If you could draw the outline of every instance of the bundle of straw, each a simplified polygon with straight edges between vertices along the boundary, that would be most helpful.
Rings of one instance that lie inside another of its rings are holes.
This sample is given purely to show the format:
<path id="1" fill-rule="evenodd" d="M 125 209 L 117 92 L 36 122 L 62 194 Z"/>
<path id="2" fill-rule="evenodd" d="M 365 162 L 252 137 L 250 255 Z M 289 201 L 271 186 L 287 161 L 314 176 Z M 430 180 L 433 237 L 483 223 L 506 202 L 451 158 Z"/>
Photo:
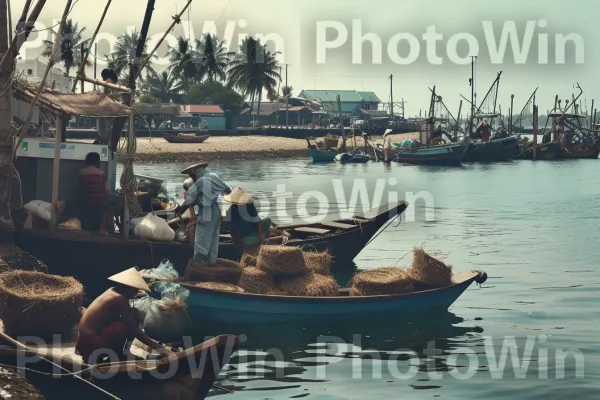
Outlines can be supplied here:
<path id="1" fill-rule="evenodd" d="M 330 275 L 331 271 L 332 257 L 328 250 L 321 252 L 304 252 L 304 260 L 308 270 L 316 274 L 325 275 Z"/>
<path id="2" fill-rule="evenodd" d="M 184 274 L 186 281 L 215 282 L 238 284 L 242 269 L 238 263 L 232 261 L 219 259 L 216 265 L 210 265 L 206 263 L 192 260 L 189 261 Z"/>
<path id="3" fill-rule="evenodd" d="M 273 284 L 273 280 L 270 274 L 262 270 L 255 267 L 247 267 L 242 270 L 241 276 L 238 285 L 242 288 L 248 293 L 259 294 L 267 294 L 272 288 Z"/>
<path id="4" fill-rule="evenodd" d="M 13 335 L 29 335 L 44 336 L 52 334 L 62 334 L 71 333 L 81 316 L 82 305 L 84 293 L 83 286 L 75 278 L 50 275 L 39 272 L 14 270 L 0 274 L 0 317 L 3 321 L 6 333 Z"/>
<path id="5" fill-rule="evenodd" d="M 257 261 L 257 267 L 262 270 L 269 273 L 274 277 L 287 277 L 305 274 L 309 271 L 305 264 L 303 253 L 301 248 L 290 246 L 264 245 L 260 249 Z"/>
<path id="6" fill-rule="evenodd" d="M 308 274 L 282 280 L 271 290 L 269 294 L 276 294 L 290 296 L 330 297 L 338 296 L 339 292 L 339 287 L 335 280 L 331 277 L 318 274 L 309 273 Z"/>
<path id="7" fill-rule="evenodd" d="M 361 272 L 355 275 L 352 281 L 352 285 L 350 292 L 350 296 L 363 296 L 382 295 L 410 293 L 414 291 L 414 281 L 409 275 L 406 269 L 387 267 L 375 269 Z"/>
<path id="8" fill-rule="evenodd" d="M 421 247 L 415 247 L 413 253 L 413 262 L 411 267 L 409 270 L 410 277 L 416 281 L 431 287 L 444 287 L 450 285 L 452 282 L 452 268 L 441 261 L 429 255 Z"/>
<path id="9" fill-rule="evenodd" d="M 257 264 L 257 258 L 255 255 L 247 254 L 249 253 L 244 253 L 240 261 L 242 268 L 249 267 L 255 267 Z"/>
<path id="10" fill-rule="evenodd" d="M 233 284 L 216 282 L 189 282 L 188 284 L 196 287 L 222 291 L 232 292 L 239 293 L 245 293 L 244 289 L 239 286 Z"/>

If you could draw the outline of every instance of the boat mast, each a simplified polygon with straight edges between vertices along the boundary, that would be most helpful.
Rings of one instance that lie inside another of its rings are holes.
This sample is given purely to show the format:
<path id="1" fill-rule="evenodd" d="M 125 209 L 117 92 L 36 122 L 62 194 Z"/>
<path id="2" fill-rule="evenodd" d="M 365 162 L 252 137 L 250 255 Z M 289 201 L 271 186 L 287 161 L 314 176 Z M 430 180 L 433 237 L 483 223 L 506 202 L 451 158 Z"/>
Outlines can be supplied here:
<path id="1" fill-rule="evenodd" d="M 390 117 L 393 124 L 394 118 L 394 111 L 393 106 L 394 108 L 393 95 L 393 76 L 391 73 L 390 78 Z"/>
<path id="2" fill-rule="evenodd" d="M 475 111 L 474 109 L 475 105 L 475 82 L 474 78 L 475 70 L 475 61 L 477 57 L 475 56 L 471 56 L 472 61 L 471 66 L 472 66 L 471 71 L 470 85 L 471 87 L 471 111 L 470 120 L 468 126 L 469 137 L 470 136 L 471 136 L 473 128 L 473 124 Z"/>

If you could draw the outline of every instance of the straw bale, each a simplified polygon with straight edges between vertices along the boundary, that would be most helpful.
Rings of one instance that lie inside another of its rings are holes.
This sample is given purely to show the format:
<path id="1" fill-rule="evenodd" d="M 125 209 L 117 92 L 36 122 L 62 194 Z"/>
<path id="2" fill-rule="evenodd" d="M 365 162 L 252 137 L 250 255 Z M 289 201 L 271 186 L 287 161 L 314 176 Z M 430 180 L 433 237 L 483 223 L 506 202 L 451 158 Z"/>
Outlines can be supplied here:
<path id="1" fill-rule="evenodd" d="M 329 297 L 338 296 L 339 294 L 339 287 L 335 280 L 331 277 L 312 273 L 309 274 L 298 276 L 297 277 L 284 279 L 279 282 L 269 294 L 277 294 L 289 296 Z"/>
<path id="2" fill-rule="evenodd" d="M 441 261 L 428 254 L 420 247 L 415 247 L 413 253 L 413 262 L 409 272 L 410 275 L 414 280 L 432 287 L 444 287 L 450 285 L 452 282 L 452 268 Z"/>
<path id="3" fill-rule="evenodd" d="M 26 335 L 47 336 L 45 335 L 71 333 L 81 316 L 82 305 L 84 294 L 83 286 L 74 277 L 64 277 L 46 274 L 40 272 L 15 270 L 0 274 L 0 317 L 3 321 L 6 333 L 13 335 Z"/>
<path id="4" fill-rule="evenodd" d="M 233 284 L 216 282 L 191 282 L 187 284 L 197 287 L 215 290 L 232 292 L 241 293 L 245 293 L 244 289 L 239 286 Z"/>
<path id="5" fill-rule="evenodd" d="M 264 245 L 260 249 L 257 261 L 257 267 L 262 270 L 269 273 L 274 277 L 281 277 L 302 275 L 308 272 L 304 259 L 302 249 L 292 246 Z"/>
<path id="6" fill-rule="evenodd" d="M 242 270 L 239 264 L 230 260 L 218 259 L 216 265 L 210 265 L 205 262 L 190 260 L 186 268 L 184 276 L 187 281 L 212 282 L 216 282 L 236 284 L 239 280 Z"/>
<path id="7" fill-rule="evenodd" d="M 409 275 L 407 269 L 388 267 L 375 269 L 361 272 L 355 275 L 352 281 L 352 286 L 350 292 L 350 296 L 365 296 L 378 295 L 399 294 L 410 293 L 414 291 L 414 281 Z"/>
<path id="8" fill-rule="evenodd" d="M 268 273 L 258 268 L 254 267 L 247 267 L 242 270 L 241 276 L 238 285 L 242 288 L 248 293 L 259 294 L 266 294 L 272 289 L 273 285 L 273 281 L 272 276 Z"/>
<path id="9" fill-rule="evenodd" d="M 255 267 L 257 264 L 257 258 L 255 255 L 247 254 L 249 253 L 244 253 L 240 261 L 240 266 L 241 264 L 242 268 L 249 267 Z"/>
<path id="10" fill-rule="evenodd" d="M 328 250 L 321 252 L 304 252 L 304 260 L 307 267 L 310 271 L 317 274 L 326 275 L 330 275 L 331 271 L 332 257 Z"/>

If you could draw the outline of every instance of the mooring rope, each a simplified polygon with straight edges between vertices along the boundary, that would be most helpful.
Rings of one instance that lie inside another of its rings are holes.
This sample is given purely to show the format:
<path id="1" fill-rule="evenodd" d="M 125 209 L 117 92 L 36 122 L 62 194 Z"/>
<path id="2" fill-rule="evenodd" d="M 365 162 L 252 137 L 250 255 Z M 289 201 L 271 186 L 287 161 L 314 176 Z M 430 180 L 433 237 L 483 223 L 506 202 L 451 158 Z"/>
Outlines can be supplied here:
<path id="1" fill-rule="evenodd" d="M 136 180 L 133 168 L 133 159 L 137 149 L 137 143 L 133 127 L 132 125 L 129 129 L 129 133 L 125 141 L 125 156 L 124 165 L 120 181 L 121 188 L 125 196 L 127 205 L 129 209 L 130 217 L 137 217 L 141 212 L 141 208 L 137 199 L 136 193 L 137 191 L 137 180 Z M 133 118 L 130 118 L 129 123 L 133 125 Z"/>

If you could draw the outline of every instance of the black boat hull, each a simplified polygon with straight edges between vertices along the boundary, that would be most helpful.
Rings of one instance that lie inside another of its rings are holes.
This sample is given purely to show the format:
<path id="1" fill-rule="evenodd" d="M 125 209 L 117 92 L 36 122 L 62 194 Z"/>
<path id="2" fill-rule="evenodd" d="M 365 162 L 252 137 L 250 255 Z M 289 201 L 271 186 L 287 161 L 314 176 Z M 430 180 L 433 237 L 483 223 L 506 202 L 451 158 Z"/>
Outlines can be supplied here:
<path id="1" fill-rule="evenodd" d="M 510 138 L 505 138 L 493 140 L 486 143 L 470 143 L 469 147 L 465 153 L 462 160 L 464 162 L 488 162 L 507 161 L 513 158 L 513 155 L 518 148 L 518 139 L 515 137 L 508 137 Z"/>

